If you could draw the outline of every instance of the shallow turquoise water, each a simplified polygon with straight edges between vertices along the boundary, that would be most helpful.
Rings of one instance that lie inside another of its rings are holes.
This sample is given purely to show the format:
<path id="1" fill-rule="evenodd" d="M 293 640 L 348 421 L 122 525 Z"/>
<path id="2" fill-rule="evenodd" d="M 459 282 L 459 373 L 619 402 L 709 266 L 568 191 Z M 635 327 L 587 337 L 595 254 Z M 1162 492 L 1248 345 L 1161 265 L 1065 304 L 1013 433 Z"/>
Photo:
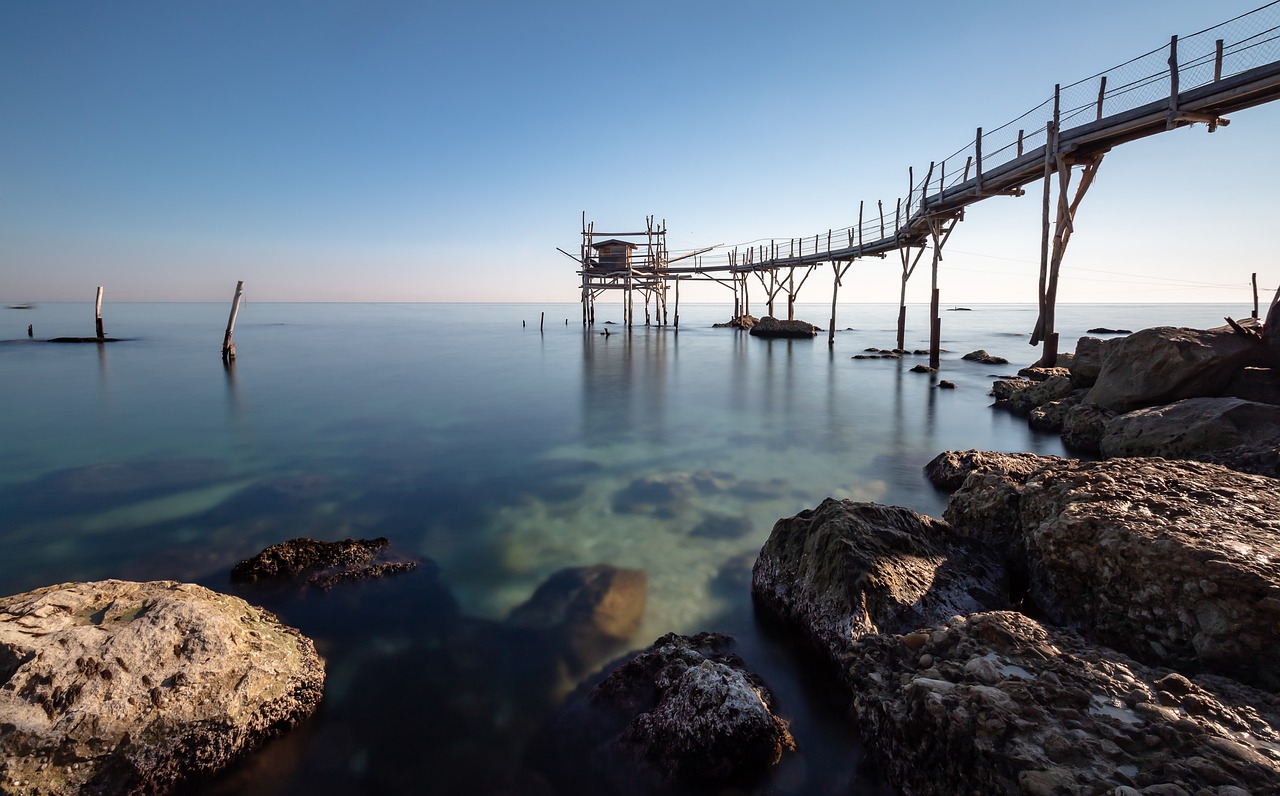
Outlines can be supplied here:
<path id="1" fill-rule="evenodd" d="M 56 582 L 111 577 L 190 580 L 227 591 L 230 566 L 270 544 L 300 535 L 323 539 L 387 536 L 403 554 L 432 560 L 465 617 L 496 623 L 559 568 L 602 563 L 645 570 L 649 598 L 637 647 L 666 632 L 726 631 L 738 637 L 738 651 L 777 691 L 802 747 L 770 788 L 779 793 L 881 792 L 878 776 L 865 765 L 849 780 L 860 752 L 828 698 L 753 621 L 748 587 L 750 562 L 775 521 L 833 496 L 900 504 L 938 517 L 945 502 L 922 478 L 921 466 L 942 449 L 977 448 L 1063 453 L 1059 442 L 988 406 L 991 377 L 1030 363 L 1038 353 L 1025 343 L 1035 308 L 1010 305 L 944 313 L 943 373 L 958 389 L 935 390 L 933 377 L 907 372 L 914 361 L 851 360 L 866 346 L 893 347 L 896 306 L 841 306 L 834 350 L 825 341 L 766 341 L 709 326 L 729 314 L 723 305 L 681 306 L 681 328 L 619 329 L 616 307 L 599 307 L 595 328 L 583 331 L 577 305 L 246 304 L 237 323 L 237 363 L 225 369 L 218 354 L 227 306 L 212 304 L 107 304 L 106 333 L 126 340 L 104 346 L 27 343 L 27 323 L 39 338 L 92 334 L 92 305 L 43 304 L 31 310 L 0 310 L 0 416 L 6 418 L 0 448 L 0 589 L 5 595 Z M 436 664 L 420 650 L 436 630 L 422 619 L 435 596 L 418 577 L 314 598 L 253 595 L 316 639 L 331 669 L 325 708 L 303 731 L 259 754 L 233 789 L 259 793 L 408 792 L 427 748 L 381 751 L 377 739 L 418 734 L 435 692 L 404 688 L 370 701 L 371 682 L 397 676 L 419 680 Z M 1065 306 L 1058 311 L 1064 351 L 1089 327 L 1213 326 L 1249 310 L 1208 305 Z M 474 673 L 474 690 L 494 698 L 454 729 L 448 748 L 469 744 L 488 760 L 494 746 L 519 746 L 526 728 L 468 725 L 477 715 L 505 715 L 502 696 L 529 683 L 516 660 Z M 925 307 L 909 314 L 908 347 L 926 347 Z M 961 361 L 959 355 L 981 347 L 1014 363 L 1000 368 Z M 825 326 L 830 306 L 801 306 L 796 314 Z"/>

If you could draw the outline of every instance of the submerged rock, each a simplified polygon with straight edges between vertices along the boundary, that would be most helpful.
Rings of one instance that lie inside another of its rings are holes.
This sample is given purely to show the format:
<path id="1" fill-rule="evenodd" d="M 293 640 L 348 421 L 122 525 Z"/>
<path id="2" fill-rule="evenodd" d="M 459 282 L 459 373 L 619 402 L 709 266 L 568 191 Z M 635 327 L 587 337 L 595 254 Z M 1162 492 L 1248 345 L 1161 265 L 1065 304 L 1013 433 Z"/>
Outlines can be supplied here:
<path id="1" fill-rule="evenodd" d="M 760 679 L 746 670 L 740 658 L 727 651 L 733 641 L 725 635 L 702 633 L 690 638 L 668 633 L 644 651 L 614 666 L 597 683 L 584 684 L 567 702 L 549 744 L 556 750 L 549 757 L 556 778 L 576 791 L 623 794 L 659 794 L 682 788 L 716 789 L 757 785 L 794 745 L 787 723 L 775 714 L 772 695 Z"/>
<path id="2" fill-rule="evenodd" d="M 332 542 L 326 542 L 300 537 L 270 546 L 251 558 L 242 560 L 230 571 L 231 582 L 289 581 L 305 575 L 304 583 L 327 590 L 344 581 L 371 579 L 413 570 L 418 562 L 380 560 L 390 543 L 385 537 L 368 540 L 349 539 Z"/>
<path id="3" fill-rule="evenodd" d="M 846 672 L 861 733 L 892 782 L 907 793 L 1064 794 L 1228 794 L 1280 792 L 1280 705 L 1274 697 L 1219 677 L 1188 678 L 1144 666 L 1065 631 L 1048 628 L 1018 613 L 998 612 L 959 617 L 907 637 L 879 633 L 856 640 Z"/>
<path id="4" fill-rule="evenodd" d="M 562 569 L 543 582 L 529 599 L 512 610 L 507 619 L 507 626 L 554 636 L 552 647 L 564 654 L 570 673 L 581 675 L 600 663 L 607 655 L 616 654 L 621 643 L 631 640 L 638 629 L 646 608 L 647 577 L 644 571 L 599 564 L 594 566 Z"/>
<path id="5" fill-rule="evenodd" d="M 819 327 L 807 322 L 798 320 L 781 320 L 768 316 L 764 316 L 749 330 L 752 336 L 771 338 L 812 338 L 820 331 Z"/>
<path id="6" fill-rule="evenodd" d="M 947 524 L 900 507 L 826 499 L 819 506 L 776 523 L 753 568 L 752 594 L 758 611 L 800 633 L 831 661 L 840 661 L 858 636 L 879 632 L 900 633 L 956 615 L 1007 607 L 1003 568 L 983 545 L 957 535 Z"/>
<path id="7" fill-rule="evenodd" d="M 93 583 L 68 583 L 0 599 L 0 789 L 6 793 L 60 796 L 77 793 L 168 794 L 181 779 L 213 773 L 264 739 L 290 728 L 314 711 L 323 695 L 324 669 L 311 641 L 260 608 L 196 585 L 169 581 L 142 583 L 110 580 Z"/>
<path id="8" fill-rule="evenodd" d="M 1048 463 L 1030 476 L 967 480 L 964 487 L 952 496 L 946 515 L 959 531 L 1003 545 L 1009 557 L 1022 560 L 1029 578 L 1028 595 L 1046 619 L 1149 663 L 1191 672 L 1205 671 L 1225 675 L 1262 688 L 1280 691 L 1280 661 L 1273 653 L 1280 642 L 1280 481 L 1205 463 L 1138 458 L 1085 463 L 1069 460 Z"/>
<path id="9" fill-rule="evenodd" d="M 1022 368 L 1016 373 L 1020 377 L 1029 379 L 1033 381 L 1042 382 L 1054 377 L 1070 377 L 1071 373 L 1070 369 L 1066 365 L 1060 365 L 1052 367 L 1033 366 Z M 1061 363 L 1066 354 L 1059 354 L 1059 363 Z"/>

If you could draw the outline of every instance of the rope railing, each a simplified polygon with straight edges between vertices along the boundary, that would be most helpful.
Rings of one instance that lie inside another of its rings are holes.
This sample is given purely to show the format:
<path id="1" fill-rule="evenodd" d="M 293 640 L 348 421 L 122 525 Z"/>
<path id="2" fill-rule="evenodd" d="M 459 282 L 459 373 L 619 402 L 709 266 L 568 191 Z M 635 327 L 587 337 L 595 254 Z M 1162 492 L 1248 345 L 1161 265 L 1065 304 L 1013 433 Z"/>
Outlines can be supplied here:
<path id="1" fill-rule="evenodd" d="M 1170 48 L 1176 47 L 1178 94 L 1280 61 L 1280 0 L 1274 0 L 1264 6 L 1152 50 L 1116 66 L 1056 89 L 1058 129 L 1061 133 L 1169 98 L 1174 87 Z M 698 259 L 700 264 L 744 267 L 773 261 L 846 250 L 892 239 L 914 214 L 922 213 L 925 202 L 963 184 L 978 175 L 979 163 L 983 174 L 1046 146 L 1047 127 L 1054 119 L 1055 96 L 1050 97 L 1013 120 L 987 131 L 980 130 L 966 145 L 924 169 L 912 168 L 913 178 L 906 198 L 861 204 L 861 223 L 795 238 L 771 238 L 727 247 L 722 259 Z"/>

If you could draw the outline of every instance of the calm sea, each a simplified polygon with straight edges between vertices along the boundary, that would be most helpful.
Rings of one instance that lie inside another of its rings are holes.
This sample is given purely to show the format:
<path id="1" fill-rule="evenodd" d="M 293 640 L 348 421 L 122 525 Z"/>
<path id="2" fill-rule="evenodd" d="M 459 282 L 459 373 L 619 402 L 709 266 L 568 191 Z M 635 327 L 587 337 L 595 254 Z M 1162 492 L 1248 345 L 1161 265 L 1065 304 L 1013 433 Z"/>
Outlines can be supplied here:
<path id="1" fill-rule="evenodd" d="M 1064 453 L 1059 441 L 988 405 L 991 376 L 1014 372 L 1038 356 L 1025 340 L 1035 320 L 1034 306 L 994 305 L 943 313 L 943 373 L 958 389 L 937 390 L 932 377 L 908 372 L 916 360 L 852 360 L 867 346 L 894 347 L 896 305 L 842 305 L 834 350 L 825 341 L 766 341 L 709 325 L 730 315 L 725 305 L 683 305 L 679 327 L 622 329 L 620 307 L 601 305 L 594 329 L 584 332 L 577 304 L 246 304 L 238 317 L 235 366 L 226 369 L 218 356 L 227 304 L 106 304 L 106 332 L 125 341 L 102 346 L 29 343 L 26 326 L 40 338 L 94 334 L 91 304 L 42 304 L 29 310 L 0 309 L 0 550 L 0 593 L 11 594 L 53 583 L 106 578 L 190 580 L 265 604 L 316 640 L 330 671 L 325 702 L 318 716 L 200 793 L 533 793 L 525 749 L 554 701 L 581 675 L 554 663 L 557 651 L 507 645 L 501 620 L 555 570 L 602 563 L 646 571 L 648 601 L 637 647 L 667 632 L 723 631 L 737 637 L 737 651 L 774 689 L 801 747 L 769 786 L 771 793 L 888 793 L 820 677 L 754 622 L 749 593 L 750 563 L 776 521 L 833 496 L 902 505 L 939 517 L 946 501 L 922 478 L 921 467 L 940 450 L 972 448 Z M 457 611 L 423 568 L 406 576 L 314 594 L 255 592 L 228 584 L 229 567 L 272 543 L 299 536 L 328 539 L 387 536 L 400 554 L 433 561 Z M 1216 326 L 1250 311 L 1237 305 L 1067 305 L 1058 310 L 1063 351 L 1090 327 Z M 927 347 L 927 307 L 909 308 L 908 347 Z M 980 348 L 1012 360 L 1002 368 L 961 361 L 959 355 Z M 830 306 L 800 305 L 796 314 L 825 328 Z"/>

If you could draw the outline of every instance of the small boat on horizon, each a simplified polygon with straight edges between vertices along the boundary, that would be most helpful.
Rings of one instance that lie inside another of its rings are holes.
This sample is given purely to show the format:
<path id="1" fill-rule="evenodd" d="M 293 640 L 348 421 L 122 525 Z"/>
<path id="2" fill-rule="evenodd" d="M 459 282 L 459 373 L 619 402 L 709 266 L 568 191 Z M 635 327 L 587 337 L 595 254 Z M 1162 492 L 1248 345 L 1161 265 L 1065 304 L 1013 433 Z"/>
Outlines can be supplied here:
<path id="1" fill-rule="evenodd" d="M 36 305 L 29 303 L 20 303 L 18 304 L 14 304 L 8 305 L 8 309 L 21 310 L 27 310 L 34 309 Z"/>

